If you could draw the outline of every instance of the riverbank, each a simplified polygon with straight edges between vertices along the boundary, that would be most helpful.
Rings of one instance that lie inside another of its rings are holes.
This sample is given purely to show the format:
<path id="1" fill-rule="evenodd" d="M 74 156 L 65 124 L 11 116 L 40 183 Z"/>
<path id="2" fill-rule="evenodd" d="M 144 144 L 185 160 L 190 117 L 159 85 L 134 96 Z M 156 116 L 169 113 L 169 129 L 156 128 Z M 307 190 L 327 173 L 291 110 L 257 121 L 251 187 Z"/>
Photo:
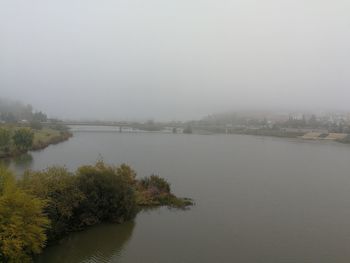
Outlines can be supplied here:
<path id="1" fill-rule="evenodd" d="M 28 152 L 28 151 L 32 151 L 41 150 L 53 144 L 57 144 L 67 140 L 74 135 L 67 130 L 58 130 L 48 127 L 38 130 L 27 128 L 33 133 L 33 137 L 31 146 L 26 149 L 22 149 L 15 147 L 10 139 L 9 145 L 0 149 L 0 159 L 6 158 L 10 158 L 15 157 Z M 10 135 L 14 134 L 17 129 L 24 128 L 21 126 L 1 126 L 0 128 L 4 128 L 8 131 Z"/>
<path id="2" fill-rule="evenodd" d="M 307 132 L 309 133 L 301 132 L 295 132 L 275 130 L 246 130 L 242 132 L 231 132 L 234 134 L 241 134 L 259 136 L 277 137 L 282 138 L 291 138 L 304 140 L 329 141 L 334 141 L 340 143 L 346 144 L 350 144 L 350 136 L 349 134 L 337 133 L 329 133 Z"/>
<path id="3" fill-rule="evenodd" d="M 230 133 L 235 134 L 242 134 L 247 135 L 262 136 L 277 137 L 282 138 L 299 138 L 305 134 L 306 133 L 300 132 L 290 132 L 279 130 L 258 129 L 255 129 L 257 130 L 250 129 L 252 130 L 234 130 Z"/>
<path id="4" fill-rule="evenodd" d="M 199 134 L 238 134 L 242 135 L 265 136 L 270 137 L 289 138 L 307 140 L 332 141 L 346 144 L 350 144 L 350 134 L 342 133 L 327 133 L 315 132 L 291 131 L 284 130 L 266 129 L 219 129 L 205 129 L 195 130 L 194 133 Z"/>
<path id="5" fill-rule="evenodd" d="M 34 150 L 32 151 L 44 149 L 50 145 L 57 144 L 61 142 L 65 141 L 72 137 L 73 135 L 71 132 L 67 131 L 60 131 L 49 128 L 45 128 L 41 130 L 34 133 L 34 139 L 32 148 L 29 150 Z"/>

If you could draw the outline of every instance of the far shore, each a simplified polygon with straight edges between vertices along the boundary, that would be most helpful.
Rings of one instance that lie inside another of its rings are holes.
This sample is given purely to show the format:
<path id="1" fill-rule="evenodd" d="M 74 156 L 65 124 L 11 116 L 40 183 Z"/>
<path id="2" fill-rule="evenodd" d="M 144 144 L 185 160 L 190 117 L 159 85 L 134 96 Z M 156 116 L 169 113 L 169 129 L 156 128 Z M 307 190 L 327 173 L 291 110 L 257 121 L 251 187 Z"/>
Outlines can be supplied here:
<path id="1" fill-rule="evenodd" d="M 193 133 L 196 134 L 236 134 L 241 135 L 264 136 L 269 137 L 288 138 L 299 139 L 303 140 L 314 141 L 333 141 L 346 144 L 350 144 L 350 134 L 342 133 L 328 133 L 312 132 L 286 131 L 282 130 L 262 129 L 245 129 L 237 130 L 239 129 L 219 130 L 209 130 L 194 130 Z"/>
<path id="2" fill-rule="evenodd" d="M 143 127 L 139 127 L 137 131 L 148 132 L 152 132 L 171 133 L 207 135 L 218 134 L 236 134 L 241 135 L 264 136 L 269 137 L 288 138 L 304 140 L 313 141 L 333 141 L 342 143 L 346 144 L 350 144 L 350 134 L 344 133 L 328 132 L 324 131 L 322 132 L 315 130 L 305 131 L 301 129 L 282 129 L 260 128 L 256 129 L 244 128 L 239 129 L 235 128 L 215 127 L 204 127 L 206 128 L 198 127 L 190 128 L 189 130 L 169 127 L 161 128 L 156 130 L 144 129 Z M 131 132 L 128 130 L 122 129 L 118 129 L 119 132 Z M 132 131 L 136 131 L 134 128 L 130 127 Z M 85 127 L 89 125 L 84 124 Z M 93 126 L 100 126 L 95 124 Z"/>

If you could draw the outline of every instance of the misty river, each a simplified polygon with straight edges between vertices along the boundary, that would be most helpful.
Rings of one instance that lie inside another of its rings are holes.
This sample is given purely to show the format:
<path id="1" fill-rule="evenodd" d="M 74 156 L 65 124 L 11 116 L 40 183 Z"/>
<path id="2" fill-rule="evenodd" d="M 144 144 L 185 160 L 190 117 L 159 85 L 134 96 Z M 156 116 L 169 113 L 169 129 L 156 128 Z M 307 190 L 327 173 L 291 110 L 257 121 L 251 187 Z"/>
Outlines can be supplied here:
<path id="1" fill-rule="evenodd" d="M 138 214 L 134 221 L 122 224 L 103 224 L 78 233 L 73 233 L 58 244 L 46 249 L 36 262 L 120 262 L 124 263 L 139 262 L 151 263 L 210 262 L 296 262 L 300 263 L 307 262 L 350 262 L 350 146 L 332 142 L 322 142 L 238 135 L 195 135 L 135 132 L 120 133 L 111 128 L 85 127 L 81 129 L 76 127 L 73 131 L 74 135 L 70 140 L 13 160 L 9 165 L 18 173 L 27 168 L 40 169 L 53 165 L 64 165 L 72 170 L 83 164 L 92 164 L 101 157 L 109 164 L 127 163 L 137 171 L 139 177 L 157 173 L 170 182 L 174 193 L 179 196 L 193 198 L 197 204 L 186 211 L 166 208 L 146 210 Z"/>

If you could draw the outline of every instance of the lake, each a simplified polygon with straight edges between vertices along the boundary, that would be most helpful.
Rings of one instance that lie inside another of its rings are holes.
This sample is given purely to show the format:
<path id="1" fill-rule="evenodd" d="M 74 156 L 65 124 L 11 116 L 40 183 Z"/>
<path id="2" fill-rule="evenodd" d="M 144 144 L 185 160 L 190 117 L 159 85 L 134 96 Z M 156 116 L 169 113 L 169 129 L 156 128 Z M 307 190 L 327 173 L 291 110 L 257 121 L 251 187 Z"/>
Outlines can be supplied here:
<path id="1" fill-rule="evenodd" d="M 72 234 L 57 245 L 47 248 L 36 262 L 123 262 L 168 263 L 195 262 L 282 262 L 321 262 L 349 263 L 350 257 L 350 146 L 331 142 L 322 142 L 237 135 L 192 135 L 164 133 L 119 132 L 111 128 L 78 128 L 73 129 L 74 137 L 67 141 L 13 160 L 9 165 L 18 173 L 28 168 L 41 169 L 53 165 L 64 165 L 72 170 L 83 164 L 92 164 L 102 157 L 106 163 L 115 164 L 127 163 L 135 169 L 140 177 L 152 174 L 158 174 L 170 181 L 175 195 L 194 198 L 196 205 L 185 211 L 163 208 L 140 212 L 134 221 L 123 224 L 103 224 L 84 231 Z"/>

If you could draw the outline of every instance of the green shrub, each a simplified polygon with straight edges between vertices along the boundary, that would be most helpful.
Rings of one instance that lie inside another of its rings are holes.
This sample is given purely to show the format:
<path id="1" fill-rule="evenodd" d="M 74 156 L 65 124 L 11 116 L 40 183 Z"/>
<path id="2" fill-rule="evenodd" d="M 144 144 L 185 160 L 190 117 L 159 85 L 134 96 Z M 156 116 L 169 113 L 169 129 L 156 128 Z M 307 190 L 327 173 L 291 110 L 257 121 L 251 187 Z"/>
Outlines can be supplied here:
<path id="1" fill-rule="evenodd" d="M 128 177 L 126 177 L 118 171 L 115 167 L 107 166 L 103 162 L 99 162 L 94 166 L 83 166 L 78 169 L 77 176 L 77 183 L 80 190 L 84 194 L 85 198 L 75 211 L 77 219 L 77 224 L 81 227 L 95 224 L 104 221 L 117 222 L 121 222 L 132 219 L 136 214 L 137 210 L 135 190 Z"/>
<path id="2" fill-rule="evenodd" d="M 12 139 L 16 148 L 22 151 L 26 151 L 30 149 L 32 146 L 34 138 L 34 134 L 31 129 L 25 128 L 20 128 L 15 131 Z"/>
<path id="3" fill-rule="evenodd" d="M 152 175 L 148 177 L 146 177 L 140 180 L 140 184 L 141 184 L 143 188 L 160 192 L 161 193 L 170 193 L 170 184 L 163 178 L 157 175 Z"/>
<path id="4" fill-rule="evenodd" d="M 68 232 L 74 230 L 72 225 L 73 219 L 73 210 L 78 207 L 81 202 L 85 197 L 83 193 L 79 189 L 77 185 L 77 178 L 65 168 L 59 167 L 52 167 L 43 171 L 37 172 L 29 171 L 25 172 L 23 179 L 18 183 L 22 188 L 28 192 L 44 200 L 48 200 L 44 210 L 51 221 L 51 227 L 47 233 L 49 241 L 56 240 L 60 238 Z"/>
<path id="5" fill-rule="evenodd" d="M 171 191 L 170 185 L 165 179 L 160 177 L 156 175 L 151 175 L 140 180 L 138 186 L 137 201 L 140 206 L 159 206 L 157 205 L 175 207 L 180 208 L 184 208 L 193 204 L 192 200 L 185 198 L 179 198 L 172 194 Z"/>
<path id="6" fill-rule="evenodd" d="M 4 128 L 0 128 L 0 148 L 8 148 L 10 144 L 11 136 L 11 134 L 9 130 Z"/>

